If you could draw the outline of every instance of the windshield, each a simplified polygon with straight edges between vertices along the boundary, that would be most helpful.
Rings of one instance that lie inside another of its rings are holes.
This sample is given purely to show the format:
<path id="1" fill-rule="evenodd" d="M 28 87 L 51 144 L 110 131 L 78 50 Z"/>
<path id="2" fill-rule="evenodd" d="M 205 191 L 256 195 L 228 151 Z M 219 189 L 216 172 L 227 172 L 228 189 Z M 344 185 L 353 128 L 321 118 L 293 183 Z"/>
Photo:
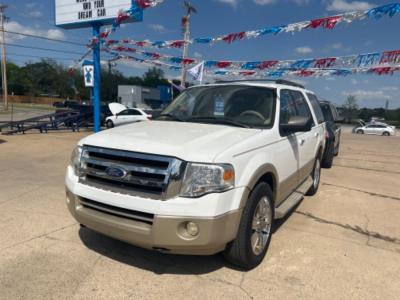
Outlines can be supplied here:
<path id="1" fill-rule="evenodd" d="M 227 85 L 229 86 L 213 86 L 192 88 L 183 92 L 178 98 L 165 109 L 161 115 L 160 119 L 164 119 L 187 122 L 196 122 L 246 127 L 254 127 L 265 128 L 272 127 L 274 119 L 274 113 L 276 98 L 276 93 L 275 89 L 247 86 Z"/>

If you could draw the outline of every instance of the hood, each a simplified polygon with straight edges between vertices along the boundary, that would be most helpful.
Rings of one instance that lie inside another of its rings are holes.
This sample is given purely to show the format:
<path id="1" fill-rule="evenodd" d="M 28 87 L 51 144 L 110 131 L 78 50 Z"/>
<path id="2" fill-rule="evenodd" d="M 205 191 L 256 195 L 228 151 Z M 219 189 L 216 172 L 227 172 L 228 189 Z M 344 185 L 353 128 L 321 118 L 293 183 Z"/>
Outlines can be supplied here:
<path id="1" fill-rule="evenodd" d="M 362 127 L 366 126 L 366 124 L 363 120 L 359 119 L 361 120 L 358 120 L 358 124 L 361 128 Z"/>
<path id="2" fill-rule="evenodd" d="M 110 103 L 108 106 L 111 112 L 114 116 L 127 109 L 127 107 L 119 103 Z"/>
<path id="3" fill-rule="evenodd" d="M 218 125 L 194 123 L 158 121 L 153 121 L 149 122 L 141 122 L 119 127 L 96 134 L 90 136 L 82 140 L 79 144 L 145 153 L 163 155 L 175 157 L 188 161 L 201 162 L 213 162 L 216 156 L 231 148 L 235 145 L 261 132 L 259 129 L 250 129 Z"/>

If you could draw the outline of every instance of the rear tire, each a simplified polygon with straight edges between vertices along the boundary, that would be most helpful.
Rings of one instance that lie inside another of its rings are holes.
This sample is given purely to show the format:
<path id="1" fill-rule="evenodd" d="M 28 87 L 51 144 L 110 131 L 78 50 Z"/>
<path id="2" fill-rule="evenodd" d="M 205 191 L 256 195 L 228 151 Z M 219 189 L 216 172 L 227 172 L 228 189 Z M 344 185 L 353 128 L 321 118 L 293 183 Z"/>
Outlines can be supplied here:
<path id="1" fill-rule="evenodd" d="M 338 156 L 340 151 L 340 142 L 339 142 L 335 150 L 334 155 L 334 156 Z"/>
<path id="2" fill-rule="evenodd" d="M 316 194 L 318 190 L 320 182 L 321 168 L 321 161 L 320 157 L 317 157 L 315 161 L 314 168 L 311 174 L 313 182 L 313 183 L 310 189 L 307 191 L 306 196 L 312 196 Z"/>
<path id="3" fill-rule="evenodd" d="M 236 239 L 229 244 L 228 245 L 224 253 L 225 259 L 231 263 L 241 268 L 248 270 L 252 269 L 259 265 L 263 260 L 265 256 L 271 240 L 272 228 L 274 217 L 274 207 L 272 199 L 272 191 L 269 185 L 265 182 L 261 182 L 254 188 L 249 197 L 243 212 Z"/>
<path id="4" fill-rule="evenodd" d="M 328 151 L 327 155 L 323 160 L 321 164 L 322 167 L 325 168 L 332 168 L 334 156 L 334 143 L 330 145 L 330 149 Z"/>

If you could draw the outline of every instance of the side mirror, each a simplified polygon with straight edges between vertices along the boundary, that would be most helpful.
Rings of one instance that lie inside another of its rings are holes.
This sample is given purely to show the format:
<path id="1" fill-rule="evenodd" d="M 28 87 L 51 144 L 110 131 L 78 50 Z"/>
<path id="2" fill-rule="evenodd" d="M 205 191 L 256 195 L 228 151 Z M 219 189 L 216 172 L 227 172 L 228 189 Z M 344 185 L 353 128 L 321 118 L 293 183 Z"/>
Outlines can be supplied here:
<path id="1" fill-rule="evenodd" d="M 288 123 L 286 124 L 281 124 L 280 127 L 283 132 L 288 133 L 303 132 L 307 132 L 311 130 L 312 128 L 312 120 L 313 119 L 300 116 L 294 116 L 290 118 Z"/>

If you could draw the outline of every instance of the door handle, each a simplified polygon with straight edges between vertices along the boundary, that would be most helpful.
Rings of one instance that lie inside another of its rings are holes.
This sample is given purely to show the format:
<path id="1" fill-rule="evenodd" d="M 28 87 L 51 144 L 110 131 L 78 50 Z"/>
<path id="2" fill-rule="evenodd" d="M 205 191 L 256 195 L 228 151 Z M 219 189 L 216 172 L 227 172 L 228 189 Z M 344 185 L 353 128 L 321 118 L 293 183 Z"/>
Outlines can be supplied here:
<path id="1" fill-rule="evenodd" d="M 319 137 L 319 133 L 317 133 L 319 132 L 315 133 L 315 137 Z"/>
<path id="2" fill-rule="evenodd" d="M 305 139 L 301 139 L 300 141 L 300 145 L 303 146 L 305 142 Z"/>

